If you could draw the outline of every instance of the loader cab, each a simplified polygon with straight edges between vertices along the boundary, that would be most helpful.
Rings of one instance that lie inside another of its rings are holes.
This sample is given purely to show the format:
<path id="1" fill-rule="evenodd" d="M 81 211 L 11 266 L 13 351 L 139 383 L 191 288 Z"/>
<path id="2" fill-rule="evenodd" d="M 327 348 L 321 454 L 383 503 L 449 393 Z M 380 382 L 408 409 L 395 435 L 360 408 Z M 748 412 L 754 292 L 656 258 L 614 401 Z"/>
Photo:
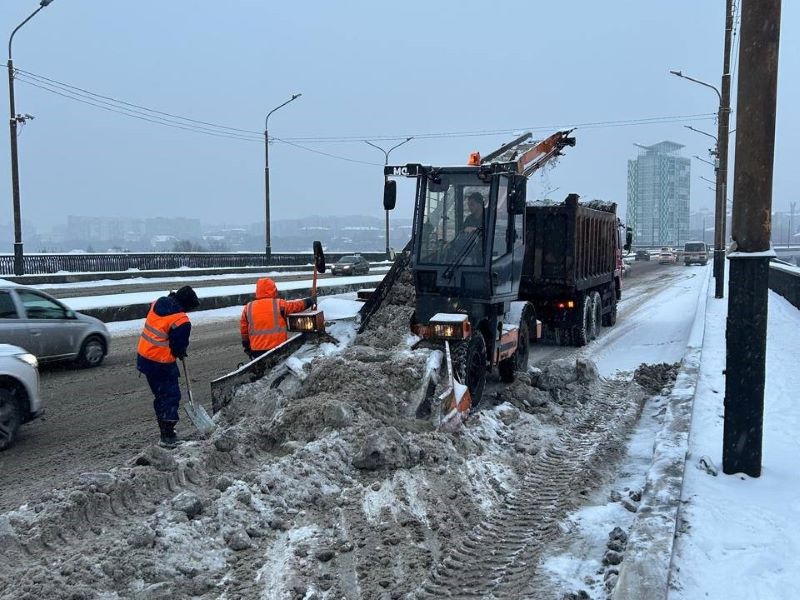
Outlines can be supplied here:
<path id="1" fill-rule="evenodd" d="M 438 312 L 466 312 L 472 316 L 491 313 L 491 305 L 507 303 L 517 298 L 524 254 L 525 224 L 524 218 L 526 178 L 514 172 L 515 165 L 491 164 L 459 167 L 436 168 L 419 165 L 387 168 L 387 175 L 415 176 L 417 180 L 412 257 L 413 276 L 418 300 L 416 316 L 422 323 Z"/>

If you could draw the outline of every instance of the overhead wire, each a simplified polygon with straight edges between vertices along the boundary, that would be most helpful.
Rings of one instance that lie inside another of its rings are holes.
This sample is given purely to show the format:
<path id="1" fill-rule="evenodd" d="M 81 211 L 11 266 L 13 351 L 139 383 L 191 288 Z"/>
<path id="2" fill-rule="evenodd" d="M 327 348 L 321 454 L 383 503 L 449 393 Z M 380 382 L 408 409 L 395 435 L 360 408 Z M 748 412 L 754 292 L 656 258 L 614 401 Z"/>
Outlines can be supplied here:
<path id="1" fill-rule="evenodd" d="M 24 83 L 50 93 L 103 110 L 154 124 L 211 136 L 250 142 L 263 143 L 263 132 L 238 128 L 175 114 L 119 99 L 109 95 L 102 94 L 19 68 L 15 68 L 15 78 Z M 514 134 L 520 131 L 550 131 L 554 129 L 573 128 L 583 129 L 612 128 L 715 119 L 714 113 L 698 113 L 687 115 L 666 115 L 628 119 L 613 120 L 502 129 L 441 132 L 425 132 L 410 134 L 401 134 L 289 137 L 269 137 L 270 143 L 283 143 L 308 152 L 342 161 L 373 166 L 382 166 L 378 163 L 348 157 L 309 147 L 305 144 L 362 142 L 366 139 L 385 141 L 412 137 L 425 140 L 494 136 Z"/>

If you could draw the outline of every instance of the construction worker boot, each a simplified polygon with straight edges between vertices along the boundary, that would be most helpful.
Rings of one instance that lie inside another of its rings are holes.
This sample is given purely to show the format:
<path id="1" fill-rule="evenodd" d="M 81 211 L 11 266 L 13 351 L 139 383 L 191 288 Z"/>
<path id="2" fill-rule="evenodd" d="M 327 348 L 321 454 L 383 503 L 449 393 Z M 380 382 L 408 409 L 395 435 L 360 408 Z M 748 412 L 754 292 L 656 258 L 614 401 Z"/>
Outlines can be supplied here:
<path id="1" fill-rule="evenodd" d="M 174 430 L 176 423 L 175 421 L 159 421 L 160 435 L 160 446 L 168 448 L 174 448 L 183 442 L 179 439 Z"/>

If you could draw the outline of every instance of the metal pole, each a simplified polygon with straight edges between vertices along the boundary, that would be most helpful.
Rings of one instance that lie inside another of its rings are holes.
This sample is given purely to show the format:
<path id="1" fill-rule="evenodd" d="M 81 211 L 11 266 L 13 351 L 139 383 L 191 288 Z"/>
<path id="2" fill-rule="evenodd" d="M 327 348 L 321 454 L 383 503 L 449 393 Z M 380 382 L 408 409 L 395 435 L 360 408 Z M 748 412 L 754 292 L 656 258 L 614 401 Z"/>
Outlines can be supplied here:
<path id="1" fill-rule="evenodd" d="M 21 219 L 21 210 L 19 176 L 17 126 L 17 119 L 15 105 L 14 82 L 14 67 L 12 57 L 12 44 L 15 34 L 40 11 L 50 4 L 53 0 L 41 0 L 39 8 L 34 11 L 13 30 L 8 40 L 8 58 L 7 63 L 9 86 L 9 96 L 10 118 L 9 122 L 10 132 L 11 167 L 12 175 L 12 195 L 14 230 L 14 275 L 24 275 L 23 249 Z"/>
<path id="2" fill-rule="evenodd" d="M 743 0 L 741 7 L 740 69 L 737 103 L 737 141 L 735 162 L 732 236 L 735 247 L 731 254 L 728 314 L 726 328 L 726 370 L 723 442 L 723 471 L 728 474 L 741 472 L 757 478 L 761 474 L 769 270 L 770 255 L 774 255 L 770 247 L 772 191 L 781 0 Z"/>
<path id="3" fill-rule="evenodd" d="M 269 264 L 271 257 L 271 228 L 270 205 L 270 192 L 269 169 L 269 144 L 268 131 L 266 128 L 264 133 L 265 145 L 265 166 L 264 171 L 265 193 L 265 250 L 266 264 Z"/>
<path id="4" fill-rule="evenodd" d="M 412 140 L 413 136 L 407 138 L 403 141 L 397 144 L 388 150 L 385 150 L 381 147 L 365 139 L 365 143 L 379 150 L 384 153 L 385 159 L 384 167 L 388 165 L 389 155 L 393 150 Z M 387 260 L 390 256 L 389 235 L 389 211 L 385 210 L 385 253 Z M 388 176 L 384 175 L 384 184 L 388 180 Z"/>
<path id="5" fill-rule="evenodd" d="M 794 229 L 793 222 L 796 205 L 796 201 L 790 201 L 790 219 L 789 224 L 790 232 L 788 244 L 786 245 L 791 246 L 792 239 L 794 235 Z"/>
<path id="6" fill-rule="evenodd" d="M 270 204 L 269 156 L 268 146 L 269 148 L 268 122 L 269 118 L 274 112 L 300 97 L 302 93 L 292 94 L 290 99 L 286 101 L 269 111 L 265 119 L 264 137 L 265 141 L 265 254 L 267 265 L 271 259 L 271 227 Z"/>
<path id="7" fill-rule="evenodd" d="M 20 193 L 19 176 L 17 126 L 14 89 L 14 70 L 13 61 L 9 58 L 7 64 L 8 72 L 10 117 L 9 121 L 12 181 L 12 195 L 14 230 L 14 275 L 24 275 L 23 244 L 22 239 L 21 216 Z"/>
<path id="8" fill-rule="evenodd" d="M 733 25 L 733 0 L 726 0 L 726 22 L 721 92 L 718 121 L 718 157 L 719 164 L 716 171 L 717 186 L 715 236 L 714 270 L 715 274 L 715 298 L 723 298 L 725 273 L 724 262 L 726 235 L 727 189 L 729 131 L 731 81 L 730 70 L 730 61 Z"/>

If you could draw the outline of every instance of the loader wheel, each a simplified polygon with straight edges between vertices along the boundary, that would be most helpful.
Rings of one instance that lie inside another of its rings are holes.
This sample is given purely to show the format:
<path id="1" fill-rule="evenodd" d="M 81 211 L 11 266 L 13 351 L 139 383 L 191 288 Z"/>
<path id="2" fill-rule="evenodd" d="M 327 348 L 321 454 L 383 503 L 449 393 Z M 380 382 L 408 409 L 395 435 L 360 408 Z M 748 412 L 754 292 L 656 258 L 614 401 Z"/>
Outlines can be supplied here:
<path id="1" fill-rule="evenodd" d="M 476 409 L 480 403 L 485 386 L 486 372 L 486 346 L 482 335 L 476 332 L 470 339 L 460 343 L 453 349 L 452 358 L 457 379 L 469 389 L 472 399 L 472 410 Z"/>
<path id="2" fill-rule="evenodd" d="M 502 361 L 498 365 L 498 370 L 501 380 L 506 383 L 510 383 L 514 381 L 516 372 L 526 372 L 527 368 L 529 353 L 529 327 L 527 322 L 524 318 L 519 328 L 517 349 L 512 356 Z"/>
<path id="3" fill-rule="evenodd" d="M 591 320 L 593 319 L 594 313 L 592 299 L 590 295 L 585 295 L 581 301 L 581 324 L 572 328 L 572 345 L 578 347 L 584 346 L 591 340 L 590 335 Z"/>

